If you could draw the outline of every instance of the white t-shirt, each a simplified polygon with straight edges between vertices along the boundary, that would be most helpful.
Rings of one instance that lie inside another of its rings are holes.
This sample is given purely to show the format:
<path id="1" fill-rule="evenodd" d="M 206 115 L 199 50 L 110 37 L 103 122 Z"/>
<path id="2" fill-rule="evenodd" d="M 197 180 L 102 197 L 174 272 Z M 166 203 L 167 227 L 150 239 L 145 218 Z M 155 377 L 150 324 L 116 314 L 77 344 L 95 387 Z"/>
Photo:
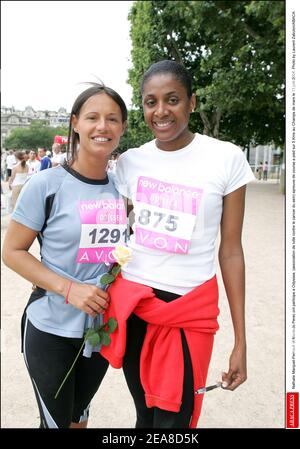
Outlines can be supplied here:
<path id="1" fill-rule="evenodd" d="M 38 172 L 40 167 L 40 161 L 36 160 L 29 160 L 25 163 L 28 165 L 28 178 L 32 176 L 34 174 Z"/>
<path id="2" fill-rule="evenodd" d="M 54 163 L 60 164 L 63 165 L 66 159 L 66 153 L 54 153 L 52 159 L 51 157 L 51 162 Z"/>
<path id="3" fill-rule="evenodd" d="M 182 295 L 215 276 L 215 244 L 222 215 L 223 197 L 254 179 L 254 175 L 242 151 L 238 146 L 203 135 L 195 134 L 193 141 L 187 146 L 179 150 L 170 152 L 158 149 L 154 140 L 143 145 L 139 148 L 130 149 L 121 155 L 118 161 L 115 179 L 116 186 L 121 194 L 131 199 L 134 206 L 135 222 L 128 246 L 133 250 L 132 260 L 121 270 L 124 278 L 159 289 L 176 293 Z"/>
<path id="4" fill-rule="evenodd" d="M 16 173 L 13 182 L 11 184 L 12 187 L 23 185 L 24 185 L 27 179 L 28 172 L 24 172 L 22 173 Z"/>
<path id="5" fill-rule="evenodd" d="M 14 154 L 9 154 L 6 159 L 7 167 L 8 169 L 12 169 L 17 163 L 17 161 Z"/>

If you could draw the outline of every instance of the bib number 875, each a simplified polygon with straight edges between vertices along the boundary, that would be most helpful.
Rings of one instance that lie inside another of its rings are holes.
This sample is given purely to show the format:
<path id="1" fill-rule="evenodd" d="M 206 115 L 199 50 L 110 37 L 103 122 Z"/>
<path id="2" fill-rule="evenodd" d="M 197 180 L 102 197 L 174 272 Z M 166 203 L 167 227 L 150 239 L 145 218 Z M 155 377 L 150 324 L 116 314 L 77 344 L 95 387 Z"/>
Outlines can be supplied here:
<path id="1" fill-rule="evenodd" d="M 174 215 L 170 215 L 160 212 L 152 212 L 146 209 L 141 209 L 138 221 L 141 225 L 145 226 L 149 225 L 154 228 L 163 226 L 166 230 L 172 232 L 176 230 L 178 225 L 177 221 L 179 217 Z"/>

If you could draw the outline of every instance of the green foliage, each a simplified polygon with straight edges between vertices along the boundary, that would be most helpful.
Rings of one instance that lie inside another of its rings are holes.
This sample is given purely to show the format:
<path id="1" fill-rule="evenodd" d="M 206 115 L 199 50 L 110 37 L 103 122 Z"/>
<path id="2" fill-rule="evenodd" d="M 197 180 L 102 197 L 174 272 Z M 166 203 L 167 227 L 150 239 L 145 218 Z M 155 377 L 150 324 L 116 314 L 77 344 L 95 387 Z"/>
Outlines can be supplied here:
<path id="1" fill-rule="evenodd" d="M 111 274 L 107 273 L 105 274 L 101 277 L 101 283 L 102 285 L 106 285 L 111 283 L 115 280 L 115 276 Z"/>
<path id="2" fill-rule="evenodd" d="M 117 327 L 117 321 L 111 317 L 111 319 L 110 317 L 107 324 L 108 328 L 108 332 L 111 333 L 115 331 Z"/>
<path id="3" fill-rule="evenodd" d="M 8 149 L 36 149 L 40 147 L 44 147 L 50 150 L 54 141 L 54 135 L 61 135 L 65 136 L 68 135 L 68 129 L 65 127 L 59 127 L 57 128 L 46 126 L 43 120 L 33 120 L 28 128 L 16 128 L 12 130 L 10 134 L 5 140 L 3 146 Z"/>
<path id="4" fill-rule="evenodd" d="M 194 90 L 197 95 L 197 108 L 191 119 L 191 129 L 245 146 L 251 141 L 255 144 L 265 144 L 273 142 L 277 145 L 284 145 L 284 116 L 285 40 L 284 28 L 285 6 L 283 1 L 228 1 L 139 1 L 134 3 L 130 12 L 133 68 L 129 72 L 129 82 L 133 88 L 133 103 L 136 108 L 130 118 L 134 130 L 130 127 L 130 138 L 134 142 L 144 142 L 149 139 L 142 123 L 140 84 L 144 71 L 153 63 L 163 59 L 172 59 L 182 63 L 190 72 L 194 81 Z"/>
<path id="5" fill-rule="evenodd" d="M 72 371 L 79 356 L 87 340 L 91 345 L 93 347 L 97 346 L 99 343 L 105 346 L 109 345 L 111 341 L 110 334 L 114 332 L 117 328 L 118 324 L 115 318 L 110 317 L 107 322 L 99 326 L 97 325 L 95 328 L 95 322 L 92 327 L 87 329 L 85 332 L 83 342 L 69 370 L 66 374 L 55 395 L 55 399 L 57 398 L 62 388 L 69 376 Z M 108 285 L 112 283 L 117 275 L 121 268 L 120 264 L 115 264 L 109 272 L 101 276 L 100 282 L 104 285 Z"/>
<path id="6" fill-rule="evenodd" d="M 100 343 L 100 338 L 99 333 L 95 330 L 91 328 L 89 328 L 85 335 L 86 338 L 93 347 Z"/>
<path id="7" fill-rule="evenodd" d="M 107 333 L 103 333 L 101 334 L 100 335 L 100 341 L 102 345 L 107 346 L 109 345 L 111 340 L 109 335 Z"/>
<path id="8" fill-rule="evenodd" d="M 117 321 L 111 317 L 107 322 L 96 328 L 88 328 L 85 333 L 83 342 L 70 368 L 66 374 L 57 391 L 54 397 L 56 400 L 63 386 L 68 378 L 74 367 L 78 358 L 83 349 L 87 340 L 93 347 L 100 343 L 105 346 L 109 345 L 111 341 L 110 334 L 116 330 L 117 326 Z"/>
<path id="9" fill-rule="evenodd" d="M 128 118 L 128 147 L 126 148 L 131 148 L 138 147 L 154 138 L 152 134 L 145 123 L 142 109 L 133 109 L 129 111 Z"/>
<path id="10" fill-rule="evenodd" d="M 112 274 L 115 278 L 118 275 L 121 269 L 121 266 L 118 264 L 114 266 L 111 271 Z"/>
<path id="11" fill-rule="evenodd" d="M 114 318 L 110 317 L 107 323 L 105 323 L 97 328 L 90 328 L 86 331 L 85 336 L 85 341 L 88 340 L 89 342 L 93 347 L 100 343 L 104 345 L 105 346 L 109 345 L 111 340 L 109 335 L 117 329 L 117 322 Z"/>

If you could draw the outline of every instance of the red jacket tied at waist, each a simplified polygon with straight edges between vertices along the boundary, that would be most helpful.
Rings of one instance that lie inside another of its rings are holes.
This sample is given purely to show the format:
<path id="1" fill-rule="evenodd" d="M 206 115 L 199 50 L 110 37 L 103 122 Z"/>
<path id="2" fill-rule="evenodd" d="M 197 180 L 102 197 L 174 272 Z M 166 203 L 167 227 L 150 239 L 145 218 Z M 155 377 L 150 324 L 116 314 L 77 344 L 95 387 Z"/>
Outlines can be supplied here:
<path id="1" fill-rule="evenodd" d="M 118 321 L 118 327 L 111 335 L 111 342 L 109 346 L 102 346 L 100 352 L 114 368 L 121 368 L 126 346 L 126 321 L 132 312 L 148 323 L 147 330 L 141 353 L 140 368 L 141 382 L 144 388 L 147 407 L 156 407 L 175 412 L 179 412 L 181 404 L 184 369 L 183 354 L 180 329 L 184 330 L 192 362 L 194 382 L 194 390 L 204 387 L 213 346 L 213 337 L 218 328 L 217 317 L 219 313 L 218 304 L 218 288 L 216 276 L 188 293 L 168 303 L 157 298 L 151 288 L 125 279 L 120 274 L 109 289 L 111 301 L 110 305 L 104 316 L 105 323 L 112 316 Z M 203 395 L 194 395 L 194 409 L 190 427 L 196 427 L 200 414 Z"/>

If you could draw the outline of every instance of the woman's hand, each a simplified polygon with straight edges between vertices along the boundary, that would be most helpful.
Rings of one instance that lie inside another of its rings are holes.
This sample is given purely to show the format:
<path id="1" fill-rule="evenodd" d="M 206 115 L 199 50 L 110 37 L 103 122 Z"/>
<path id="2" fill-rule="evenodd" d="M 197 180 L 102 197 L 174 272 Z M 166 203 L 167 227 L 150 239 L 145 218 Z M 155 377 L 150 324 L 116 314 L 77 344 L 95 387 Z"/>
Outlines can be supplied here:
<path id="1" fill-rule="evenodd" d="M 17 222 L 12 219 L 9 224 L 3 244 L 2 255 L 3 260 L 6 265 L 33 284 L 37 285 L 46 290 L 57 294 L 66 297 L 69 289 L 68 301 L 75 307 L 94 317 L 98 314 L 103 314 L 109 303 L 109 294 L 92 284 L 84 284 L 73 282 L 70 288 L 70 280 L 59 275 L 45 266 L 34 256 L 28 251 L 37 236 L 38 232 L 27 227 Z"/>
<path id="2" fill-rule="evenodd" d="M 109 305 L 110 299 L 108 293 L 96 286 L 95 285 L 87 284 L 72 283 L 69 292 L 68 298 L 68 302 L 77 308 L 94 317 L 98 314 L 103 314 Z"/>
<path id="3" fill-rule="evenodd" d="M 238 346 L 234 348 L 230 357 L 229 362 L 229 369 L 227 373 L 225 372 L 222 373 L 222 381 L 223 381 L 222 385 L 224 389 L 233 391 L 244 382 L 245 382 L 247 378 L 246 357 L 246 345 L 241 345 L 243 346 Z"/>

